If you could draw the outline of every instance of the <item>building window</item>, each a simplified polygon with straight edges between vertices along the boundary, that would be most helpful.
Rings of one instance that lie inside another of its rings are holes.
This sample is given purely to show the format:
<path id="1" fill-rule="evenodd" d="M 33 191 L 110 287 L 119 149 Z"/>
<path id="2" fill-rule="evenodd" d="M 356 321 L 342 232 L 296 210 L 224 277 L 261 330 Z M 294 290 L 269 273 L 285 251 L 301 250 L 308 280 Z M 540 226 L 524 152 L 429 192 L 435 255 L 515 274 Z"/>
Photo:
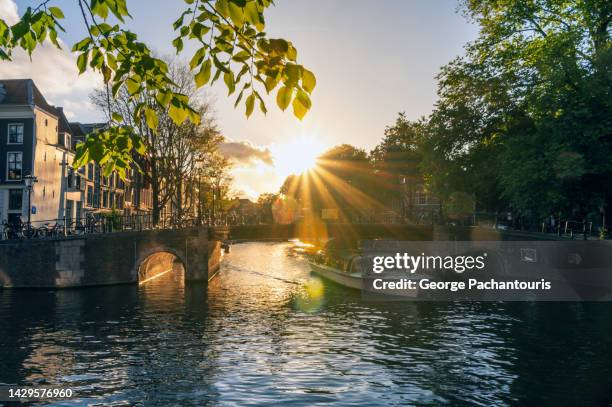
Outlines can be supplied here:
<path id="1" fill-rule="evenodd" d="M 19 212 L 22 208 L 23 196 L 23 189 L 13 189 L 9 190 L 9 210 L 19 210 Z"/>
<path id="2" fill-rule="evenodd" d="M 87 176 L 88 180 L 93 180 L 94 174 L 94 165 L 93 163 L 89 163 L 87 167 Z"/>
<path id="3" fill-rule="evenodd" d="M 74 169 L 72 168 L 68 168 L 67 181 L 67 189 L 71 189 L 75 187 L 75 180 Z"/>
<path id="4" fill-rule="evenodd" d="M 108 196 L 108 191 L 104 191 L 103 194 L 103 201 L 102 206 L 103 208 L 107 208 L 108 206 L 108 200 L 109 194 Z"/>
<path id="5" fill-rule="evenodd" d="M 95 188 L 93 196 L 93 207 L 98 208 L 100 207 L 100 190 L 99 188 Z"/>
<path id="6" fill-rule="evenodd" d="M 87 199 L 86 197 L 87 206 L 92 207 L 93 205 L 93 193 L 92 188 L 93 187 L 89 186 L 87 188 Z"/>
<path id="7" fill-rule="evenodd" d="M 24 129 L 24 125 L 22 124 L 9 124 L 8 127 L 8 144 L 23 144 Z"/>
<path id="8" fill-rule="evenodd" d="M 22 152 L 8 152 L 7 155 L 7 180 L 14 181 L 18 181 L 22 179 Z"/>

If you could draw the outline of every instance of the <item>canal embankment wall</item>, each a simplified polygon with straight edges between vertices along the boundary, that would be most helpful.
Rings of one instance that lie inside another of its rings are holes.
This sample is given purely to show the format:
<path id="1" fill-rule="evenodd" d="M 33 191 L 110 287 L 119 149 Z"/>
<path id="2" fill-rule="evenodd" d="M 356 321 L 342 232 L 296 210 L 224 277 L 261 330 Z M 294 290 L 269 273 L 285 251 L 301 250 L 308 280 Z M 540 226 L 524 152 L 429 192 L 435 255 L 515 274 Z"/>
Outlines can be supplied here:
<path id="1" fill-rule="evenodd" d="M 9 288 L 61 288 L 94 286 L 118 284 L 132 284 L 174 267 L 174 262 L 179 261 L 183 266 L 186 281 L 207 281 L 218 270 L 221 256 L 220 243 L 209 239 L 206 227 L 180 230 L 157 230 L 114 233 L 76 237 L 54 240 L 33 240 L 5 241 L 0 243 L 0 287 Z"/>

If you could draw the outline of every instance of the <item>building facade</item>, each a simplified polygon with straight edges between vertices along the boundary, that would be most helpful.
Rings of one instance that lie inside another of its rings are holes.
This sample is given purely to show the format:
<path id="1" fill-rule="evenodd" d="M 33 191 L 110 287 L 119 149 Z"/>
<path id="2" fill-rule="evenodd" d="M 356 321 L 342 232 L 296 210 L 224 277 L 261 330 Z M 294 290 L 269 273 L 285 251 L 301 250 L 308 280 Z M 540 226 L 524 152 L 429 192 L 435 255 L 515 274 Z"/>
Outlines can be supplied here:
<path id="1" fill-rule="evenodd" d="M 83 192 L 77 185 L 76 178 L 68 179 L 68 174 L 75 155 L 73 139 L 68 122 L 61 108 L 56 108 L 47 102 L 32 80 L 0 80 L 0 221 L 13 222 L 26 219 L 29 211 L 33 222 L 75 217 L 82 206 Z M 35 176 L 37 181 L 29 192 L 25 185 L 26 176 Z"/>
<path id="2" fill-rule="evenodd" d="M 97 129 L 102 128 L 104 124 L 69 123 L 62 108 L 50 105 L 31 79 L 0 80 L 0 223 L 26 222 L 29 216 L 35 226 L 50 223 L 61 222 L 69 226 L 75 219 L 83 219 L 90 213 L 109 213 L 116 212 L 120 214 L 149 213 L 152 207 L 152 193 L 142 174 L 133 170 L 128 180 L 121 180 L 115 172 L 106 178 L 100 166 L 93 162 L 77 170 L 72 169 L 76 151 L 76 145 Z M 30 189 L 26 185 L 26 178 L 32 176 L 37 180 Z"/>

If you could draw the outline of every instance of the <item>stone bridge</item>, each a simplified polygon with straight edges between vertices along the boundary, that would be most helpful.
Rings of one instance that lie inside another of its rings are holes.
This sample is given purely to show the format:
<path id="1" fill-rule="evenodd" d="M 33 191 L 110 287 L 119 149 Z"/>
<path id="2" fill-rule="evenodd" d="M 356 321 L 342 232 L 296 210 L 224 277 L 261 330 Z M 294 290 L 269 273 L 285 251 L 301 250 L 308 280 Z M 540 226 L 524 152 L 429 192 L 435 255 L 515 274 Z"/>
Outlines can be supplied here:
<path id="1" fill-rule="evenodd" d="M 220 242 L 215 239 L 215 233 L 209 240 L 209 230 L 203 227 L 177 230 L 155 230 L 89 235 L 56 240 L 6 241 L 0 243 L 0 287 L 58 287 L 78 287 L 117 284 L 136 283 L 177 267 L 184 269 L 185 281 L 208 281 L 218 271 L 220 259 Z"/>

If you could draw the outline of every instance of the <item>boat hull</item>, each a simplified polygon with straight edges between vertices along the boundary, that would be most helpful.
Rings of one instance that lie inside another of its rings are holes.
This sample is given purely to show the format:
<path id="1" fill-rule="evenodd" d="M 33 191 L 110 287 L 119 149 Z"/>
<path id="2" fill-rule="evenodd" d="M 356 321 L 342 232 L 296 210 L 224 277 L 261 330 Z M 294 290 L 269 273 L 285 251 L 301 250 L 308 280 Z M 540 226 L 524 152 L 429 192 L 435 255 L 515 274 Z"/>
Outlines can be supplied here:
<path id="1" fill-rule="evenodd" d="M 362 279 L 360 274 L 354 273 L 348 273 L 340 271 L 331 267 L 319 264 L 312 262 L 310 262 L 312 272 L 341 285 L 358 290 L 362 290 Z"/>

